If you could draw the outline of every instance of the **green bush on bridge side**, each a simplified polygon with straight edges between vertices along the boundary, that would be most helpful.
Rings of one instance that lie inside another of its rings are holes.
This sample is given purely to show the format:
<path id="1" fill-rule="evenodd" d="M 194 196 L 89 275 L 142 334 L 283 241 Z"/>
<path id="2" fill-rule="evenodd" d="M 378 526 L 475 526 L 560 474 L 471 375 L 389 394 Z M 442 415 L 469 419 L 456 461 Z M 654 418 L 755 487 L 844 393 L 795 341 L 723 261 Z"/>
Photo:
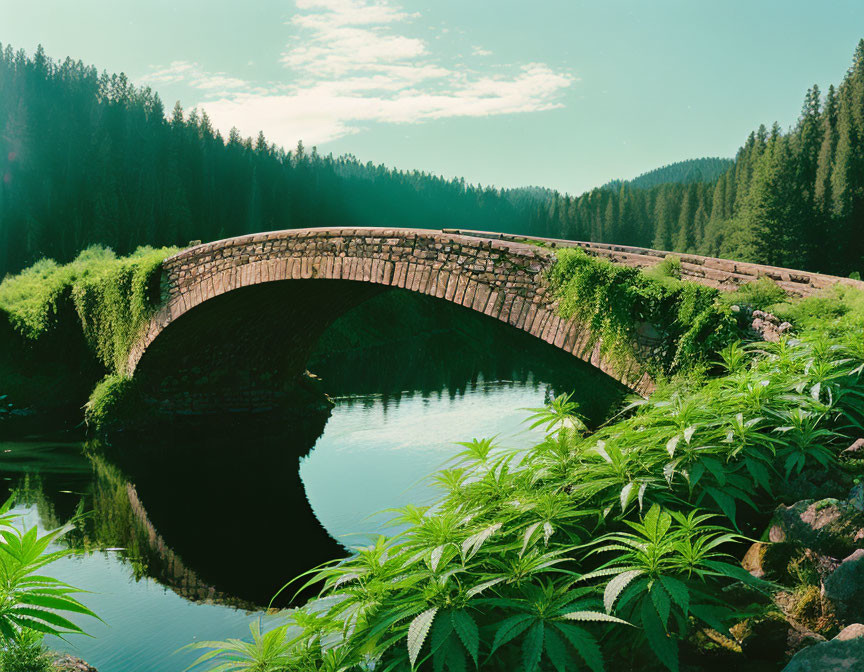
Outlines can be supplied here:
<path id="1" fill-rule="evenodd" d="M 568 248 L 557 251 L 557 263 L 549 270 L 548 277 L 558 303 L 558 313 L 565 318 L 574 317 L 589 326 L 592 336 L 587 346 L 590 350 L 599 341 L 602 354 L 615 365 L 622 367 L 635 360 L 647 365 L 649 372 L 656 377 L 688 369 L 711 360 L 718 351 L 741 336 L 736 320 L 729 306 L 719 300 L 718 290 L 694 283 L 679 280 L 672 274 L 662 277 L 633 268 L 616 265 L 608 261 L 590 256 L 580 249 Z M 647 362 L 638 345 L 638 332 L 647 322 L 658 332 L 656 345 L 650 348 Z"/>
<path id="2" fill-rule="evenodd" d="M 41 260 L 18 275 L 5 278 L 0 285 L 0 310 L 5 311 L 14 329 L 27 339 L 37 340 L 56 326 L 63 302 L 71 301 L 85 336 L 96 354 L 109 372 L 122 372 L 129 349 L 135 338 L 152 315 L 159 303 L 159 276 L 163 259 L 176 252 L 176 248 L 161 248 L 141 247 L 128 257 L 118 257 L 108 248 L 93 246 L 85 250 L 70 264 L 59 265 L 52 260 Z"/>

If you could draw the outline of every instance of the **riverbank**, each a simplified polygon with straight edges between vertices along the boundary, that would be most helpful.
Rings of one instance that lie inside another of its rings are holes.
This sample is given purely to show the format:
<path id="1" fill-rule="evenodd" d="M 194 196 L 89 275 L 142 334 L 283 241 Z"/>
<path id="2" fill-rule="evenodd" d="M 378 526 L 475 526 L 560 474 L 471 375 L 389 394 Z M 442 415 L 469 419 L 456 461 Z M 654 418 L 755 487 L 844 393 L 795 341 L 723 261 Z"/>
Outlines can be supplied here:
<path id="1" fill-rule="evenodd" d="M 295 664 L 318 665 L 325 654 L 316 643 L 336 633 L 351 632 L 335 652 L 346 667 L 371 655 L 383 665 L 411 667 L 423 659 L 453 670 L 450 659 L 484 661 L 485 669 L 538 669 L 543 660 L 561 670 L 576 656 L 597 670 L 664 669 L 678 671 L 802 669 L 799 656 L 817 658 L 824 645 L 836 650 L 863 619 L 864 513 L 858 482 L 864 478 L 861 446 L 864 441 L 864 294 L 842 287 L 795 303 L 750 287 L 759 314 L 750 314 L 751 327 L 767 320 L 774 328 L 771 342 L 732 343 L 721 350 L 716 368 L 695 370 L 668 380 L 647 400 L 637 401 L 597 431 L 588 431 L 579 423 L 577 405 L 562 396 L 535 417 L 547 430 L 546 440 L 523 452 L 478 439 L 464 444 L 465 450 L 432 478 L 443 492 L 430 509 L 403 508 L 405 530 L 316 573 L 322 597 L 289 621 L 304 631 L 287 646 Z M 743 294 L 727 300 L 740 308 Z"/>

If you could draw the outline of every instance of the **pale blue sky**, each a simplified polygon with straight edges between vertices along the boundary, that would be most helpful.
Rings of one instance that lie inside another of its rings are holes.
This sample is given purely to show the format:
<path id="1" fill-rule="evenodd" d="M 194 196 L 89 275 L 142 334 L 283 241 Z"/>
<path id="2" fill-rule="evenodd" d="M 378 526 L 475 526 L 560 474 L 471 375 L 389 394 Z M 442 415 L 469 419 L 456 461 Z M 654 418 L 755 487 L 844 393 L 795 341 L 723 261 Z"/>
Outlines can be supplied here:
<path id="1" fill-rule="evenodd" d="M 433 0 L 249 0 L 242 2 L 223 0 L 0 0 L 0 41 L 31 51 L 41 42 L 51 57 L 74 56 L 108 71 L 125 71 L 133 81 L 151 83 L 171 108 L 175 100 L 205 108 L 223 131 L 236 124 L 246 135 L 261 130 L 276 143 L 293 147 L 298 138 L 326 153 L 352 153 L 360 159 L 503 186 L 540 185 L 578 193 L 614 178 L 628 178 L 663 164 L 697 156 L 731 156 L 759 122 L 794 124 L 807 87 L 816 82 L 823 88 L 841 78 L 864 31 L 864 3 L 859 0 L 727 0 L 723 2 L 694 0 Z"/>

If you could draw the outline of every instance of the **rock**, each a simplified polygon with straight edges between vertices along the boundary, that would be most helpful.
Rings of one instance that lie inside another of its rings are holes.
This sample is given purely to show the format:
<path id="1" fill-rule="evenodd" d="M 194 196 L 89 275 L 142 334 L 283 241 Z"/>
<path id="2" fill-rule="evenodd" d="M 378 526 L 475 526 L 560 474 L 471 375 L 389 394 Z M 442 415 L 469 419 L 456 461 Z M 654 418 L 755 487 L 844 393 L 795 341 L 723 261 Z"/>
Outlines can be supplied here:
<path id="1" fill-rule="evenodd" d="M 849 455 L 853 457 L 864 457 L 864 438 L 860 438 L 855 441 L 848 447 L 841 452 L 845 455 Z"/>
<path id="2" fill-rule="evenodd" d="M 793 627 L 789 629 L 787 637 L 787 653 L 791 655 L 809 646 L 826 641 L 826 637 L 806 629 L 799 629 Z"/>
<path id="3" fill-rule="evenodd" d="M 842 623 L 851 620 L 864 620 L 864 549 L 858 549 L 844 559 L 840 564 L 823 582 L 823 595 L 833 605 L 836 615 Z"/>
<path id="4" fill-rule="evenodd" d="M 859 672 L 864 670 L 864 636 L 864 627 L 860 624 L 854 624 L 846 628 L 836 637 L 830 641 L 819 643 L 802 650 L 796 654 L 782 672 Z"/>
<path id="5" fill-rule="evenodd" d="M 858 623 L 853 623 L 842 630 L 834 639 L 844 641 L 864 636 L 864 624 Z"/>
<path id="6" fill-rule="evenodd" d="M 52 661 L 55 668 L 58 672 L 97 672 L 97 669 L 91 666 L 84 661 L 68 654 L 56 654 Z"/>
<path id="7" fill-rule="evenodd" d="M 788 542 L 811 549 L 818 554 L 836 557 L 845 557 L 857 549 L 864 548 L 864 512 L 857 510 L 849 501 L 827 498 L 818 501 L 804 500 L 787 507 L 782 505 L 777 508 L 769 528 L 769 540 L 773 542 Z"/>
<path id="8" fill-rule="evenodd" d="M 779 341 L 781 334 L 790 329 L 792 325 L 788 323 L 781 323 L 779 319 L 774 315 L 761 310 L 755 310 L 751 313 L 753 319 L 750 328 L 764 340 L 774 342 Z"/>
<path id="9" fill-rule="evenodd" d="M 787 565 L 796 551 L 794 544 L 784 543 L 772 543 L 754 542 L 745 554 L 741 562 L 743 568 L 756 578 L 766 578 L 770 580 L 777 580 L 785 577 Z"/>

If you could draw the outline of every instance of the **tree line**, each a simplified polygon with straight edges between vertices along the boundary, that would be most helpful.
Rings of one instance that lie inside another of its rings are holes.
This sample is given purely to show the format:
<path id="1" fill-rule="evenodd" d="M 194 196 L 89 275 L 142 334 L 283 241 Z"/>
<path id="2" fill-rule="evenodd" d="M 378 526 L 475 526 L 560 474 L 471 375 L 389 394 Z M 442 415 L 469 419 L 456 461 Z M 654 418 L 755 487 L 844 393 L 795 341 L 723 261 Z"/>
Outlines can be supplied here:
<path id="1" fill-rule="evenodd" d="M 776 122 L 769 130 L 764 124 L 750 134 L 730 167 L 710 182 L 678 180 L 645 188 L 636 188 L 636 181 L 593 190 L 577 198 L 557 193 L 548 195 L 545 212 L 534 217 L 534 224 L 548 235 L 634 245 L 847 275 L 864 271 L 864 40 L 859 41 L 851 66 L 838 86 L 830 85 L 824 97 L 816 84 L 807 91 L 800 116 L 795 126 L 784 132 Z"/>
<path id="2" fill-rule="evenodd" d="M 136 87 L 122 74 L 111 75 L 69 58 L 56 63 L 40 48 L 31 56 L 7 46 L 0 53 L 0 275 L 18 270 L 44 256 L 67 262 L 86 246 L 99 242 L 125 255 L 140 244 L 181 245 L 257 231 L 313 226 L 369 226 L 478 229 L 636 245 L 843 274 L 861 271 L 864 257 L 864 39 L 842 81 L 823 96 L 816 85 L 807 92 L 798 124 L 784 132 L 777 124 L 752 132 L 730 165 L 716 158 L 675 164 L 628 182 L 613 182 L 576 197 L 544 188 L 498 189 L 418 171 L 403 171 L 363 162 L 352 156 L 325 156 L 300 144 L 289 152 L 273 144 L 261 133 L 253 140 L 232 129 L 226 138 L 213 127 L 205 111 L 184 111 L 178 102 L 168 115 L 159 95 L 147 87 Z"/>
<path id="3" fill-rule="evenodd" d="M 733 165 L 734 161 L 728 158 L 714 157 L 690 159 L 669 164 L 642 174 L 630 180 L 615 179 L 609 182 L 603 187 L 617 191 L 625 184 L 634 188 L 645 189 L 668 183 L 714 182 Z"/>

